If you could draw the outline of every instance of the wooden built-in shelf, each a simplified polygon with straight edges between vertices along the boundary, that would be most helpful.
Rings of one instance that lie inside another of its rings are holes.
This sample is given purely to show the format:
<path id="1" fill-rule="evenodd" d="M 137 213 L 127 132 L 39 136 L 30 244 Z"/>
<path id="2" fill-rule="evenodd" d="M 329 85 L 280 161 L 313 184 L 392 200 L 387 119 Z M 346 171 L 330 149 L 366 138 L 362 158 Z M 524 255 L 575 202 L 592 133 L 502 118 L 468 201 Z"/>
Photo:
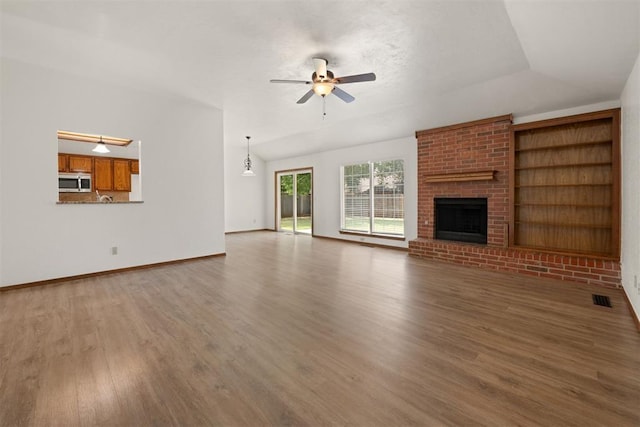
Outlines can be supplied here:
<path id="1" fill-rule="evenodd" d="M 542 221 L 525 221 L 519 220 L 514 222 L 517 224 L 530 225 L 535 225 L 547 227 L 575 228 L 601 229 L 610 229 L 612 225 L 594 224 L 590 224 L 568 223 L 554 223 Z"/>
<path id="2" fill-rule="evenodd" d="M 558 145 L 554 146 L 550 145 L 538 147 L 524 148 L 515 148 L 515 152 L 526 152 L 548 150 L 557 150 L 562 149 L 596 145 L 610 144 L 613 142 L 610 140 L 599 140 L 601 141 L 584 142 L 580 142 L 568 144 Z"/>
<path id="3" fill-rule="evenodd" d="M 542 165 L 536 166 L 516 167 L 515 170 L 524 170 L 547 169 L 561 169 L 569 167 L 582 167 L 605 166 L 611 166 L 611 161 L 607 162 L 594 162 L 590 163 L 568 164 Z"/>
<path id="4" fill-rule="evenodd" d="M 511 212 L 509 244 L 513 246 L 538 248 L 587 254 L 605 254 L 615 258 L 619 256 L 620 242 L 620 184 L 619 180 L 620 162 L 620 110 L 616 109 L 521 125 L 512 127 L 511 158 L 514 173 L 510 177 L 510 195 L 514 208 Z"/>
<path id="5" fill-rule="evenodd" d="M 591 184 L 546 184 L 524 185 L 514 185 L 515 188 L 545 188 L 568 187 L 594 187 L 611 186 L 611 183 L 595 183 Z"/>
<path id="6" fill-rule="evenodd" d="M 425 182 L 429 183 L 450 182 L 482 181 L 485 180 L 493 180 L 496 171 L 492 170 L 487 171 L 467 172 L 446 174 L 430 175 L 425 178 Z"/>
<path id="7" fill-rule="evenodd" d="M 571 204 L 571 205 L 556 203 L 515 203 L 514 206 L 517 207 L 565 207 L 588 208 L 611 208 L 611 204 Z"/>

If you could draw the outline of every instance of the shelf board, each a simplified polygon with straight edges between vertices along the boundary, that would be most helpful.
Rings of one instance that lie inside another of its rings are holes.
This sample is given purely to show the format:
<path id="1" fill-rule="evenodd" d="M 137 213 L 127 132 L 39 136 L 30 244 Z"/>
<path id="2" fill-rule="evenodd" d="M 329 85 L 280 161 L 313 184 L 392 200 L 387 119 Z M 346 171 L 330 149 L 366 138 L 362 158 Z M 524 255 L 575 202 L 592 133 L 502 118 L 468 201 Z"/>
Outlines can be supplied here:
<path id="1" fill-rule="evenodd" d="M 465 172 L 444 174 L 430 175 L 425 178 L 425 182 L 430 183 L 453 182 L 481 181 L 493 180 L 496 171 L 492 170 L 487 171 Z"/>
<path id="2" fill-rule="evenodd" d="M 547 184 L 525 185 L 515 185 L 514 188 L 544 188 L 565 187 L 598 187 L 607 186 L 609 187 L 613 185 L 610 183 L 601 183 L 597 184 Z"/>
<path id="3" fill-rule="evenodd" d="M 516 148 L 515 151 L 518 152 L 529 152 L 533 151 L 554 150 L 579 147 L 584 146 L 600 145 L 607 144 L 612 144 L 612 140 L 599 140 L 601 141 L 583 142 L 562 145 L 552 146 L 546 146 L 526 148 Z"/>
<path id="4" fill-rule="evenodd" d="M 554 169 L 574 167 L 581 167 L 604 166 L 612 166 L 612 162 L 592 162 L 594 163 L 570 164 L 546 165 L 535 166 L 519 167 L 515 167 L 515 171 L 527 170 L 546 169 Z"/>
<path id="5" fill-rule="evenodd" d="M 517 203 L 513 205 L 516 207 L 566 207 L 589 208 L 611 208 L 611 204 L 568 204 L 546 203 L 523 203 L 521 204 Z"/>
<path id="6" fill-rule="evenodd" d="M 575 228 L 598 229 L 602 229 L 611 230 L 611 225 L 593 224 L 586 224 L 564 223 L 553 223 L 538 221 L 524 221 L 516 220 L 515 222 L 516 224 L 531 225 L 537 225 L 546 227 L 565 228 Z"/>

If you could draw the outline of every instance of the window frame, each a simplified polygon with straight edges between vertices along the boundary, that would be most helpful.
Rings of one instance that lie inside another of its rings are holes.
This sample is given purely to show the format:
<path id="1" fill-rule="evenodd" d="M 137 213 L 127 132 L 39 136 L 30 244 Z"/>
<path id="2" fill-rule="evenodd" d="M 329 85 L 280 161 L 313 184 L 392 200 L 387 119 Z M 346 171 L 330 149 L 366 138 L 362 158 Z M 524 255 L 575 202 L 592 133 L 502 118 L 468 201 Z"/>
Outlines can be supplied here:
<path id="1" fill-rule="evenodd" d="M 405 166 L 406 162 L 404 158 L 390 158 L 388 159 L 363 161 L 357 162 L 352 162 L 340 165 L 340 234 L 362 236 L 367 236 L 386 239 L 404 241 L 406 240 L 405 210 L 403 203 L 402 214 L 402 221 L 403 229 L 402 234 L 374 232 L 375 212 L 375 193 L 374 176 L 376 163 L 398 161 L 402 162 L 402 173 L 405 174 L 406 170 Z M 370 182 L 369 197 L 369 232 L 357 230 L 353 230 L 345 228 L 345 168 L 351 166 L 364 165 L 369 164 L 369 178 Z M 402 184 L 404 197 L 405 185 L 404 178 Z"/>

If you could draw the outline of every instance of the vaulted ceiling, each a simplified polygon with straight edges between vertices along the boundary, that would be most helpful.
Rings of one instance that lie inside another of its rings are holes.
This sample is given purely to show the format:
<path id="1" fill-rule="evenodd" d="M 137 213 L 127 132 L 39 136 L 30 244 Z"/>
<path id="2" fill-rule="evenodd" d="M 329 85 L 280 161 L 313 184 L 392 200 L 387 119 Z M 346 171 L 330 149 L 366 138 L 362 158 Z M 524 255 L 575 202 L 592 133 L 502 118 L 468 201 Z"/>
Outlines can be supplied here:
<path id="1" fill-rule="evenodd" d="M 1 1 L 2 56 L 128 86 L 189 99 L 224 109 L 225 144 L 242 145 L 251 134 L 253 151 L 267 160 L 288 157 L 341 147 L 410 136 L 417 130 L 508 113 L 520 116 L 618 99 L 640 49 L 640 2 L 631 0 L 501 1 L 256 1 Z M 375 72 L 378 80 L 341 86 L 357 99 L 348 105 L 332 95 L 326 99 L 327 116 L 323 119 L 321 98 L 316 96 L 300 106 L 295 102 L 308 90 L 308 86 L 271 84 L 270 79 L 309 79 L 313 70 L 313 56 L 325 57 L 336 76 Z"/>

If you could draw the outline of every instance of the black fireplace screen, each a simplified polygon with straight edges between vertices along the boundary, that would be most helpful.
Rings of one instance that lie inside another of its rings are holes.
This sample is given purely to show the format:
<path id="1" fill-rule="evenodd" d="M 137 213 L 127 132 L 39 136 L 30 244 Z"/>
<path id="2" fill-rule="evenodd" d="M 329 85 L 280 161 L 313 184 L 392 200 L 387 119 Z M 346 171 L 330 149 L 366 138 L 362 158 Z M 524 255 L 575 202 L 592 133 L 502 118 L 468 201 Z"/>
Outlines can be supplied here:
<path id="1" fill-rule="evenodd" d="M 435 239 L 487 244 L 487 198 L 435 198 Z"/>

